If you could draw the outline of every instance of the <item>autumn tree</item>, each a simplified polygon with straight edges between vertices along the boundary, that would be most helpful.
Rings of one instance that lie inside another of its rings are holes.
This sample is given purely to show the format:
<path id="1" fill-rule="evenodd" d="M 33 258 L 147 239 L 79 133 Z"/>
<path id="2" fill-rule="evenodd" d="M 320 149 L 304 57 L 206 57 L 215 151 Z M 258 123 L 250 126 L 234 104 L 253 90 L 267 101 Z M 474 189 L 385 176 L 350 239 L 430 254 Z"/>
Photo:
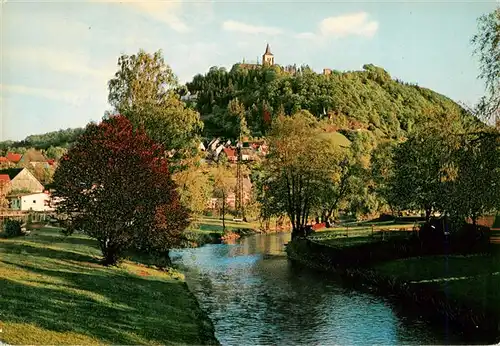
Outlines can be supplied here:
<path id="1" fill-rule="evenodd" d="M 9 204 L 9 203 L 6 197 L 8 193 L 10 182 L 9 180 L 5 179 L 0 179 L 0 210 L 2 210 L 8 208 Z"/>
<path id="2" fill-rule="evenodd" d="M 195 217 L 201 215 L 207 206 L 207 203 L 212 195 L 213 187 L 208 172 L 208 168 L 205 164 L 201 162 L 201 155 L 188 158 L 182 161 L 183 169 L 178 171 L 173 174 L 173 180 L 176 182 L 181 204 L 190 211 L 192 216 Z"/>
<path id="3" fill-rule="evenodd" d="M 115 264 L 124 254 L 127 249 L 135 248 L 151 252 L 159 252 L 167 255 L 169 248 L 180 242 L 179 238 L 187 223 L 188 213 L 180 204 L 175 185 L 171 178 L 168 163 L 164 156 L 164 147 L 150 139 L 143 129 L 134 129 L 132 123 L 123 116 L 113 116 L 97 125 L 92 123 L 87 126 L 84 132 L 63 158 L 54 176 L 55 196 L 62 198 L 57 207 L 58 213 L 69 216 L 69 233 L 78 230 L 97 240 L 102 251 L 105 264 Z"/>
<path id="4" fill-rule="evenodd" d="M 47 158 L 51 159 L 58 160 L 67 152 L 67 148 L 50 146 L 47 150 L 43 151 Z"/>
<path id="5" fill-rule="evenodd" d="M 34 166 L 28 163 L 26 166 L 32 173 L 38 181 L 44 185 L 51 183 L 54 173 L 54 169 L 51 167 L 47 167 L 42 164 L 37 164 Z"/>
<path id="6" fill-rule="evenodd" d="M 118 60 L 118 69 L 114 78 L 109 81 L 108 85 L 109 93 L 108 100 L 115 110 L 129 119 L 136 128 L 143 126 L 150 138 L 164 145 L 167 150 L 185 150 L 196 146 L 197 136 L 203 125 L 197 112 L 187 107 L 181 100 L 176 90 L 179 86 L 177 78 L 171 68 L 165 63 L 161 50 L 151 54 L 141 50 L 135 55 L 122 55 Z"/>

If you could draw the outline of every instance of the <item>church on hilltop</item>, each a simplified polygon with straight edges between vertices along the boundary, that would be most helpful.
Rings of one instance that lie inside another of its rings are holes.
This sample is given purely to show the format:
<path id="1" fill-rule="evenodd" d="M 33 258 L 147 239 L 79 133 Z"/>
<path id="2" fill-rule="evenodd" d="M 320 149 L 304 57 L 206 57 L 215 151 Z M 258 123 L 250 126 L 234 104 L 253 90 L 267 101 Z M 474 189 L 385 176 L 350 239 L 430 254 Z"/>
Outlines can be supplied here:
<path id="1" fill-rule="evenodd" d="M 269 44 L 266 44 L 266 49 L 263 55 L 262 56 L 262 63 L 261 65 L 257 59 L 257 63 L 246 63 L 244 58 L 243 62 L 238 65 L 241 67 L 247 69 L 256 69 L 261 67 L 262 66 L 273 66 L 275 65 L 274 60 L 274 56 L 271 52 Z"/>
<path id="2" fill-rule="evenodd" d="M 249 69 L 255 69 L 259 68 L 263 66 L 280 66 L 275 63 L 274 56 L 271 51 L 269 43 L 267 43 L 265 51 L 262 57 L 261 64 L 258 60 L 256 63 L 246 63 L 244 58 L 242 63 L 238 65 L 242 68 Z M 298 71 L 296 65 L 291 65 L 287 66 L 281 67 L 284 72 L 294 74 Z M 332 73 L 332 70 L 328 68 L 323 68 L 323 75 L 328 75 Z"/>

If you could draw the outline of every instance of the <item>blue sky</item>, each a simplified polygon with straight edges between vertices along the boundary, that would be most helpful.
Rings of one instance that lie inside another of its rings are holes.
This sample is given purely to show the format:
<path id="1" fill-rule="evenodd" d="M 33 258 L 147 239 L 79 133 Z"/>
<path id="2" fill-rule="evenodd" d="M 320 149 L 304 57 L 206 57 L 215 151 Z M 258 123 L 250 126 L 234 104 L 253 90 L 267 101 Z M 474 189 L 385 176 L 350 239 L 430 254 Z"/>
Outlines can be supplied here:
<path id="1" fill-rule="evenodd" d="M 483 94 L 483 83 L 477 79 L 478 65 L 469 42 L 476 31 L 476 18 L 495 9 L 495 1 L 444 2 L 414 1 L 401 2 L 389 1 L 298 2 L 288 1 L 159 1 L 130 2 L 108 1 L 28 1 L 2 0 L 1 32 L 1 115 L 0 140 L 20 140 L 31 134 L 40 133 L 71 127 L 80 127 L 92 120 L 99 120 L 107 109 L 107 82 L 116 70 L 117 59 L 121 53 L 133 54 L 142 48 L 150 52 L 162 49 L 166 61 L 184 83 L 198 73 L 204 73 L 212 66 L 230 66 L 240 60 L 254 61 L 261 56 L 268 41 L 278 64 L 308 64 L 318 72 L 327 67 L 339 70 L 358 70 L 367 62 L 383 67 L 394 77 L 433 89 L 456 100 L 472 104 Z"/>

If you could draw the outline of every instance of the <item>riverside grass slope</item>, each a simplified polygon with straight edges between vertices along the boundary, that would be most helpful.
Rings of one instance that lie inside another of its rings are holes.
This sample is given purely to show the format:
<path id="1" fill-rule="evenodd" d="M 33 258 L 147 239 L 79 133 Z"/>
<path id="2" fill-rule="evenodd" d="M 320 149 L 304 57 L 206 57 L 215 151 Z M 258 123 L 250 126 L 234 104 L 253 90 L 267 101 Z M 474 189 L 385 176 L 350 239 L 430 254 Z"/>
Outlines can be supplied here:
<path id="1" fill-rule="evenodd" d="M 414 285 L 430 283 L 438 290 L 444 291 L 451 298 L 479 309 L 492 308 L 500 317 L 500 245 L 495 245 L 494 251 L 490 254 L 483 254 L 463 256 L 457 255 L 410 258 L 387 262 L 376 265 L 374 269 L 385 276 L 398 278 Z"/>
<path id="2" fill-rule="evenodd" d="M 159 271 L 126 260 L 118 267 L 105 267 L 99 264 L 100 253 L 94 240 L 78 234 L 68 237 L 62 236 L 56 228 L 44 228 L 32 231 L 32 235 L 11 239 L 0 239 L 0 330 L 0 341 L 9 344 L 171 344 L 217 344 L 211 323 L 199 307 L 195 298 L 189 291 L 181 273 Z"/>

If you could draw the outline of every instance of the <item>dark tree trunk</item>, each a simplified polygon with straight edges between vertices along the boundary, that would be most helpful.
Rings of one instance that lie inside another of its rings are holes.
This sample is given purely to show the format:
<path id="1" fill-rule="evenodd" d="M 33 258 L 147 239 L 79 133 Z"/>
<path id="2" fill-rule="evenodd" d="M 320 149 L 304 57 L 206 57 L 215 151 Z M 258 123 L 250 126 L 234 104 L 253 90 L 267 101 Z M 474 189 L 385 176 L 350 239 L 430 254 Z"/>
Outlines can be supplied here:
<path id="1" fill-rule="evenodd" d="M 164 269 L 172 266 L 172 263 L 169 254 L 169 250 L 165 250 L 167 251 L 162 251 L 157 253 L 156 256 L 156 264 L 160 269 Z"/>
<path id="2" fill-rule="evenodd" d="M 300 237 L 301 236 L 301 232 L 300 229 L 294 228 L 292 230 L 291 239 L 294 240 Z"/>
<path id="3" fill-rule="evenodd" d="M 107 266 L 111 265 L 115 265 L 117 264 L 120 257 L 119 252 L 117 248 L 108 244 L 101 244 L 101 248 L 103 255 L 103 264 Z"/>
<path id="4" fill-rule="evenodd" d="M 428 222 L 429 222 L 431 214 L 431 208 L 427 207 L 425 211 L 425 221 Z"/>

